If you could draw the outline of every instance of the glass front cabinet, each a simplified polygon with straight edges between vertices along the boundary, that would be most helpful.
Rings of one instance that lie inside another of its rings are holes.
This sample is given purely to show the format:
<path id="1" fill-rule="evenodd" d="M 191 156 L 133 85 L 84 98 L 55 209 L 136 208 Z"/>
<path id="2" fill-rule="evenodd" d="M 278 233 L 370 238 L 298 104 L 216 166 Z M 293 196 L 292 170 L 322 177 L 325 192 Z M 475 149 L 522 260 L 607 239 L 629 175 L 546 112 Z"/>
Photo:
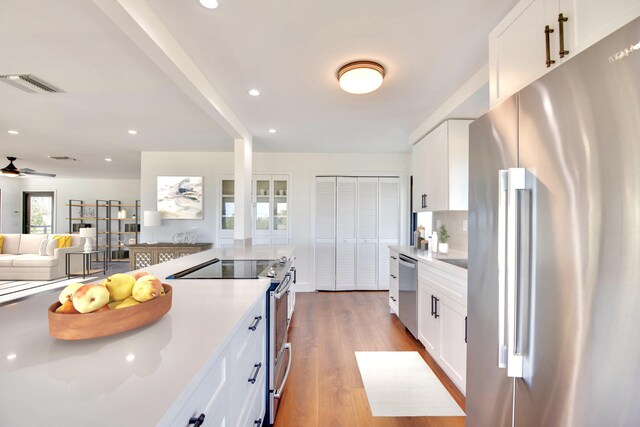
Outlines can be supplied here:
<path id="1" fill-rule="evenodd" d="M 254 175 L 252 182 L 252 238 L 254 244 L 289 244 L 289 202 L 290 192 L 288 175 Z M 233 245 L 234 201 L 234 184 L 233 175 L 221 175 L 220 180 L 220 230 L 219 234 L 220 238 L 219 247 Z"/>

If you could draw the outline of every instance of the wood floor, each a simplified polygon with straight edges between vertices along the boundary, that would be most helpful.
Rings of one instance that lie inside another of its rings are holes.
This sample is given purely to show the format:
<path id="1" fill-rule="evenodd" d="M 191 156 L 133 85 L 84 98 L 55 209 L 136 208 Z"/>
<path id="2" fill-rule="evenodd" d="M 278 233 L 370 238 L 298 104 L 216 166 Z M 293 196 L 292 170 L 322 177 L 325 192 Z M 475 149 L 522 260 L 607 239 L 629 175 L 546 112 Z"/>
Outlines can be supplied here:
<path id="1" fill-rule="evenodd" d="M 435 427 L 464 426 L 465 417 L 372 417 L 356 360 L 354 351 L 418 351 L 461 407 L 465 409 L 464 397 L 427 353 L 419 342 L 412 337 L 395 315 L 389 315 L 388 292 L 320 292 L 316 293 L 297 293 L 296 306 L 289 333 L 289 337 L 293 350 L 292 367 L 275 423 L 275 427 L 352 426 L 364 427 L 375 426 L 431 426 Z"/>

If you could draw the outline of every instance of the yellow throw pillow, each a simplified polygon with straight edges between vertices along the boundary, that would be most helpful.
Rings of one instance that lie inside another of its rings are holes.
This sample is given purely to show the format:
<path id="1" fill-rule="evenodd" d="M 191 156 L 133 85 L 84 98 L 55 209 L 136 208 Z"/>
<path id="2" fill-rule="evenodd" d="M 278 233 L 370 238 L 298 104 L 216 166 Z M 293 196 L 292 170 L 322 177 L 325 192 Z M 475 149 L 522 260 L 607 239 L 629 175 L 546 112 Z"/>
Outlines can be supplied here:
<path id="1" fill-rule="evenodd" d="M 57 240 L 57 248 L 66 248 L 71 247 L 71 236 L 65 236 L 57 235 L 52 238 L 52 240 Z"/>
<path id="2" fill-rule="evenodd" d="M 0 235 L 0 254 L 2 254 L 2 249 L 4 241 L 4 236 L 2 235 Z"/>

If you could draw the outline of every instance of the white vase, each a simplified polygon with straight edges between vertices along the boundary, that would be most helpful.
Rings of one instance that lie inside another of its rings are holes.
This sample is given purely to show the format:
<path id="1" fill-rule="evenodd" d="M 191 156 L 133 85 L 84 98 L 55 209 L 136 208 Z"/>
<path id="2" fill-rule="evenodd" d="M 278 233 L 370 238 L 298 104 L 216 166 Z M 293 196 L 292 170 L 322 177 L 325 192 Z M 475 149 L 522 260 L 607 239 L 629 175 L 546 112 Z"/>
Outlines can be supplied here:
<path id="1" fill-rule="evenodd" d="M 438 251 L 443 254 L 447 254 L 449 249 L 449 247 L 448 243 L 439 243 L 438 247 Z"/>

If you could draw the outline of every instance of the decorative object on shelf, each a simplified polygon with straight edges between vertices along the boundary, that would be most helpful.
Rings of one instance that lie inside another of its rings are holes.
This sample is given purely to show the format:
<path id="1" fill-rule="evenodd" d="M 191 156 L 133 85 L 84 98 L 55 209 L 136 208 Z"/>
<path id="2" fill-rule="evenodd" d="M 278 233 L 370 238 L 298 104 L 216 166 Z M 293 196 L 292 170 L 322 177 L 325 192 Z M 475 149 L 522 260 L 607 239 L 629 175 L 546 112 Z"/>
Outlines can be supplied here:
<path id="1" fill-rule="evenodd" d="M 180 232 L 174 234 L 172 239 L 173 243 L 178 244 L 183 244 L 187 243 L 189 244 L 193 244 L 197 243 L 197 233 L 191 232 Z"/>
<path id="2" fill-rule="evenodd" d="M 450 236 L 444 224 L 443 224 L 439 227 L 438 232 L 439 243 L 438 246 L 438 250 L 440 253 L 447 254 L 449 249 L 448 245 L 448 241 L 450 237 Z"/>
<path id="3" fill-rule="evenodd" d="M 82 227 L 84 228 L 80 228 L 79 233 L 80 237 L 84 237 L 85 239 L 84 252 L 90 252 L 94 250 L 94 244 L 93 242 L 97 235 L 96 229 L 87 227 Z"/>
<path id="4" fill-rule="evenodd" d="M 120 208 L 118 211 L 117 215 L 118 219 L 126 219 L 127 217 L 127 212 L 124 208 Z"/>
<path id="5" fill-rule="evenodd" d="M 161 225 L 161 213 L 158 211 L 144 211 L 143 216 L 143 225 L 146 227 L 157 227 Z M 151 229 L 151 241 L 147 244 L 155 244 L 153 233 L 153 229 Z"/>
<path id="6" fill-rule="evenodd" d="M 203 219 L 203 176 L 186 177 L 180 176 L 157 176 L 157 209 L 161 214 L 162 218 L 169 219 Z"/>
<path id="7" fill-rule="evenodd" d="M 83 210 L 83 216 L 87 218 L 95 218 L 96 216 L 96 210 L 93 208 L 89 207 L 85 207 Z"/>

